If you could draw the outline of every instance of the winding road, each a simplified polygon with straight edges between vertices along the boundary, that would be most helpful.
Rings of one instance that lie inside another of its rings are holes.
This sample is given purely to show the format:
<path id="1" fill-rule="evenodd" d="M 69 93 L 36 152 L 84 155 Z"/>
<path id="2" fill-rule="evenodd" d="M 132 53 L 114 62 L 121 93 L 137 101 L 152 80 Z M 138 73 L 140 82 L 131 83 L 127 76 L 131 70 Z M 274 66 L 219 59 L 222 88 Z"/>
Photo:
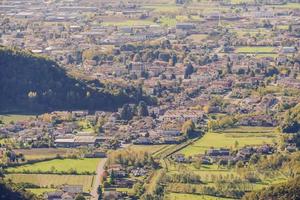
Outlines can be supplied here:
<path id="1" fill-rule="evenodd" d="M 102 175 L 104 171 L 104 167 L 107 160 L 107 158 L 103 158 L 103 160 L 102 158 L 98 164 L 96 171 L 96 175 L 94 180 L 93 187 L 91 193 L 91 200 L 98 200 L 98 198 L 97 189 L 100 184 L 101 176 Z"/>

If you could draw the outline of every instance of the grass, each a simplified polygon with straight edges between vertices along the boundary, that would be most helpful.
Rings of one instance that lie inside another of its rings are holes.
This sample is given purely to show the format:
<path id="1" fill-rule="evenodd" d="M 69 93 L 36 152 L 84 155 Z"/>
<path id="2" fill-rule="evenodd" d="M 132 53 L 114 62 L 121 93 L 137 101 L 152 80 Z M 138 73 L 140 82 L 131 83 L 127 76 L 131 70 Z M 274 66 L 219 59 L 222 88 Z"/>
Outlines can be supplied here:
<path id="1" fill-rule="evenodd" d="M 57 190 L 53 188 L 26 188 L 26 191 L 29 191 L 38 196 L 43 194 L 47 192 L 51 192 Z"/>
<path id="2" fill-rule="evenodd" d="M 72 154 L 76 154 L 77 152 L 77 150 L 76 149 L 58 148 L 41 148 L 37 149 L 15 149 L 14 151 L 17 153 L 22 153 L 25 157 L 26 160 L 47 159 L 45 158 L 54 158 L 58 155 L 62 156 L 60 157 L 65 157 Z"/>
<path id="3" fill-rule="evenodd" d="M 187 37 L 187 38 L 192 40 L 193 42 L 197 42 L 201 43 L 201 41 L 207 38 L 207 35 L 203 34 L 194 34 Z"/>
<path id="4" fill-rule="evenodd" d="M 127 21 L 112 22 L 106 21 L 108 22 L 103 22 L 102 25 L 105 26 L 117 26 L 121 27 L 128 26 L 141 26 L 148 25 L 152 25 L 156 24 L 152 21 L 148 20 L 125 20 Z"/>
<path id="5" fill-rule="evenodd" d="M 9 122 L 14 122 L 27 120 L 31 118 L 33 118 L 36 116 L 34 115 L 24 115 L 8 114 L 3 115 L 5 114 L 1 115 L 0 116 L 0 120 L 2 121 L 6 124 L 11 123 Z"/>
<path id="6" fill-rule="evenodd" d="M 151 4 L 149 5 L 143 6 L 144 9 L 153 9 L 153 12 L 156 13 L 178 13 L 181 8 L 180 6 L 176 6 L 175 4 Z"/>
<path id="7" fill-rule="evenodd" d="M 275 53 L 275 49 L 274 47 L 264 46 L 254 46 L 256 47 L 250 46 L 245 46 L 243 47 L 237 47 L 235 51 L 237 53 L 247 53 L 251 54 L 258 53 L 263 54 L 267 53 L 268 54 Z"/>
<path id="8" fill-rule="evenodd" d="M 270 5 L 270 7 L 278 8 L 291 9 L 300 9 L 300 4 L 298 3 L 286 3 L 288 4 L 278 5 Z"/>
<path id="9" fill-rule="evenodd" d="M 10 179 L 13 181 L 11 182 L 20 183 L 31 183 L 37 185 L 41 187 L 49 187 L 53 186 L 56 187 L 64 184 L 77 185 L 83 185 L 84 191 L 87 192 L 91 189 L 93 181 L 94 176 L 88 175 L 55 175 L 35 174 L 7 174 L 5 179 Z"/>
<path id="10" fill-rule="evenodd" d="M 211 147 L 218 148 L 224 147 L 225 148 L 231 148 L 235 149 L 237 148 L 241 148 L 247 145 L 261 145 L 265 143 L 271 144 L 275 140 L 277 140 L 277 136 L 275 132 L 270 130 L 271 129 L 266 129 L 262 127 L 241 127 L 239 128 L 226 130 L 220 133 L 210 132 L 206 133 L 203 137 L 187 147 L 179 151 L 187 156 L 190 156 L 198 154 L 204 154 L 206 150 L 210 149 Z M 239 146 L 235 147 L 236 140 Z"/>
<path id="11" fill-rule="evenodd" d="M 142 151 L 147 152 L 151 154 L 155 154 L 156 153 L 162 149 L 166 148 L 169 145 L 131 145 L 127 148 L 130 148 L 132 150 Z"/>
<path id="12" fill-rule="evenodd" d="M 57 159 L 49 161 L 40 162 L 33 164 L 28 164 L 21 166 L 8 168 L 8 172 L 13 173 L 21 173 L 25 171 L 30 171 L 31 173 L 50 172 L 53 167 L 55 168 L 55 172 L 67 172 L 72 169 L 77 171 L 77 173 L 81 173 L 86 172 L 94 173 L 96 169 L 97 164 L 99 163 L 99 159 L 90 158 L 87 158 L 83 159 Z"/>
<path id="13" fill-rule="evenodd" d="M 188 200 L 186 199 L 191 200 L 231 200 L 228 198 L 224 198 L 211 196 L 205 195 L 190 194 L 178 193 L 170 193 L 167 195 L 168 199 L 173 200 Z"/>

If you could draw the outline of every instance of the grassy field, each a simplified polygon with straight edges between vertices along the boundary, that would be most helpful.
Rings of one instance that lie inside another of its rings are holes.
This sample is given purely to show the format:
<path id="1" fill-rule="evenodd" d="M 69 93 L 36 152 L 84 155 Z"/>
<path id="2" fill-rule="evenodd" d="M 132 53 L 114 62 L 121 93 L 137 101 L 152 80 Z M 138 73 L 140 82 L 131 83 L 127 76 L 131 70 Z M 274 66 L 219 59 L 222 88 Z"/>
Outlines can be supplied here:
<path id="1" fill-rule="evenodd" d="M 36 116 L 34 115 L 21 115 L 9 114 L 5 115 L 7 114 L 3 115 L 0 115 L 0 120 L 4 122 L 6 124 L 11 122 L 15 122 L 20 121 L 27 120 L 31 118 L 33 118 Z"/>
<path id="2" fill-rule="evenodd" d="M 203 34 L 194 34 L 189 36 L 188 35 L 187 39 L 191 39 L 192 41 L 197 43 L 201 43 L 201 41 L 207 38 L 207 35 Z"/>
<path id="3" fill-rule="evenodd" d="M 206 153 L 204 152 L 212 147 L 217 148 L 225 147 L 223 148 L 241 148 L 247 145 L 261 145 L 265 143 L 271 144 L 273 141 L 278 139 L 276 134 L 273 130 L 269 128 L 259 127 L 239 127 L 241 128 L 229 129 L 224 131 L 220 133 L 210 132 L 205 134 L 203 137 L 187 147 L 179 151 L 187 156 Z M 236 147 L 236 141 L 238 144 Z"/>
<path id="4" fill-rule="evenodd" d="M 300 9 L 300 4 L 298 3 L 286 3 L 288 4 L 278 5 L 270 5 L 269 7 L 281 8 L 288 9 Z"/>
<path id="5" fill-rule="evenodd" d="M 26 188 L 26 191 L 29 191 L 38 196 L 44 194 L 46 192 L 51 192 L 57 190 L 53 188 Z"/>
<path id="6" fill-rule="evenodd" d="M 127 26 L 135 26 L 148 25 L 152 25 L 156 24 L 152 21 L 148 20 L 125 20 L 127 21 L 113 22 L 109 22 L 109 21 L 101 23 L 105 26 L 118 26 L 122 27 Z"/>
<path id="7" fill-rule="evenodd" d="M 95 158 L 87 158 L 83 159 L 57 159 L 49 161 L 40 162 L 33 164 L 28 164 L 21 166 L 8 168 L 8 172 L 13 173 L 21 173 L 25 171 L 25 170 L 28 171 L 36 173 L 43 172 L 47 172 L 51 171 L 51 169 L 55 168 L 55 172 L 67 172 L 72 169 L 77 171 L 77 173 L 81 173 L 86 172 L 94 173 L 96 169 L 96 167 L 100 160 Z"/>
<path id="8" fill-rule="evenodd" d="M 167 195 L 168 199 L 173 200 L 232 200 L 228 198 L 215 197 L 213 196 L 204 195 L 188 194 L 178 193 L 171 193 Z"/>
<path id="9" fill-rule="evenodd" d="M 60 157 L 65 157 L 72 154 L 76 154 L 77 152 L 77 150 L 76 149 L 58 148 L 41 148 L 37 149 L 15 149 L 14 151 L 17 153 L 22 153 L 25 157 L 26 160 L 44 159 L 47 158 L 54 158 L 58 155 L 62 156 Z"/>
<path id="10" fill-rule="evenodd" d="M 131 146 L 126 147 L 131 149 L 134 150 L 147 152 L 151 154 L 154 154 L 162 149 L 166 148 L 169 145 L 129 145 Z"/>
<path id="11" fill-rule="evenodd" d="M 268 53 L 266 54 L 275 53 L 275 48 L 273 47 L 266 47 L 268 46 L 262 47 L 260 47 L 256 46 L 258 47 L 249 46 L 245 46 L 243 47 L 237 47 L 235 51 L 237 53 L 247 53 L 251 54 L 258 53 L 263 54 Z"/>
<path id="12" fill-rule="evenodd" d="M 143 6 L 144 9 L 153 9 L 153 12 L 156 13 L 175 13 L 180 12 L 178 11 L 182 8 L 179 6 L 174 5 L 176 4 L 153 4 L 149 5 Z"/>
<path id="13" fill-rule="evenodd" d="M 37 185 L 41 187 L 49 187 L 52 185 L 55 187 L 65 184 L 76 185 L 83 185 L 84 189 L 84 191 L 88 192 L 92 186 L 94 176 L 88 175 L 54 175 L 34 174 L 9 174 L 5 176 L 7 177 L 5 178 L 10 179 L 14 182 L 17 183 L 22 183 L 20 182 L 27 183 L 31 183 Z"/>

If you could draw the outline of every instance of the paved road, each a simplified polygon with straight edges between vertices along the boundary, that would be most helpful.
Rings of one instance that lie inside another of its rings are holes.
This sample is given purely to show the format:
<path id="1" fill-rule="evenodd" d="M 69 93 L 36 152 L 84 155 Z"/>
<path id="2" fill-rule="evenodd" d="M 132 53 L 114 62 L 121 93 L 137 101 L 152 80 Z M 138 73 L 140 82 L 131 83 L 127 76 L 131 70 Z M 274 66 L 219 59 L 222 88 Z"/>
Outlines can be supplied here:
<path id="1" fill-rule="evenodd" d="M 104 166 L 106 162 L 107 158 L 104 158 L 103 160 L 102 158 L 98 164 L 96 171 L 96 175 L 95 177 L 93 186 L 91 194 L 91 200 L 98 200 L 98 198 L 97 189 L 100 184 L 100 182 L 101 176 L 104 171 Z"/>

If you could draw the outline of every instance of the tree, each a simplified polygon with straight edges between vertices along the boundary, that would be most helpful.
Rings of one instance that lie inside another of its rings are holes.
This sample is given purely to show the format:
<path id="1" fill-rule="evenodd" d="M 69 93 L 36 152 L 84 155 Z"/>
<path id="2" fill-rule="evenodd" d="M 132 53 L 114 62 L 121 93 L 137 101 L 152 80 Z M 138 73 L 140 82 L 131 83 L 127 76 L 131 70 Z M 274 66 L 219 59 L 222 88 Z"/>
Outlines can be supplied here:
<path id="1" fill-rule="evenodd" d="M 97 189 L 98 199 L 99 200 L 101 200 L 103 197 L 102 188 L 100 184 Z"/>
<path id="2" fill-rule="evenodd" d="M 133 113 L 131 108 L 129 104 L 124 104 L 121 111 L 120 116 L 121 114 L 121 119 L 126 120 L 131 120 L 133 116 Z"/>
<path id="3" fill-rule="evenodd" d="M 185 70 L 184 77 L 184 79 L 187 79 L 194 71 L 194 69 L 191 63 L 190 63 L 186 66 Z"/>
<path id="4" fill-rule="evenodd" d="M 76 196 L 75 200 L 85 200 L 85 197 L 82 195 L 80 194 Z"/>
<path id="5" fill-rule="evenodd" d="M 183 125 L 181 130 L 183 134 L 187 136 L 189 138 L 191 138 L 192 137 L 194 132 L 195 132 L 195 125 L 193 121 L 191 120 L 187 120 L 189 121 L 186 121 Z"/>
<path id="6" fill-rule="evenodd" d="M 140 101 L 138 107 L 138 115 L 142 117 L 144 116 L 148 116 L 149 114 L 148 110 L 147 105 L 144 101 Z"/>

